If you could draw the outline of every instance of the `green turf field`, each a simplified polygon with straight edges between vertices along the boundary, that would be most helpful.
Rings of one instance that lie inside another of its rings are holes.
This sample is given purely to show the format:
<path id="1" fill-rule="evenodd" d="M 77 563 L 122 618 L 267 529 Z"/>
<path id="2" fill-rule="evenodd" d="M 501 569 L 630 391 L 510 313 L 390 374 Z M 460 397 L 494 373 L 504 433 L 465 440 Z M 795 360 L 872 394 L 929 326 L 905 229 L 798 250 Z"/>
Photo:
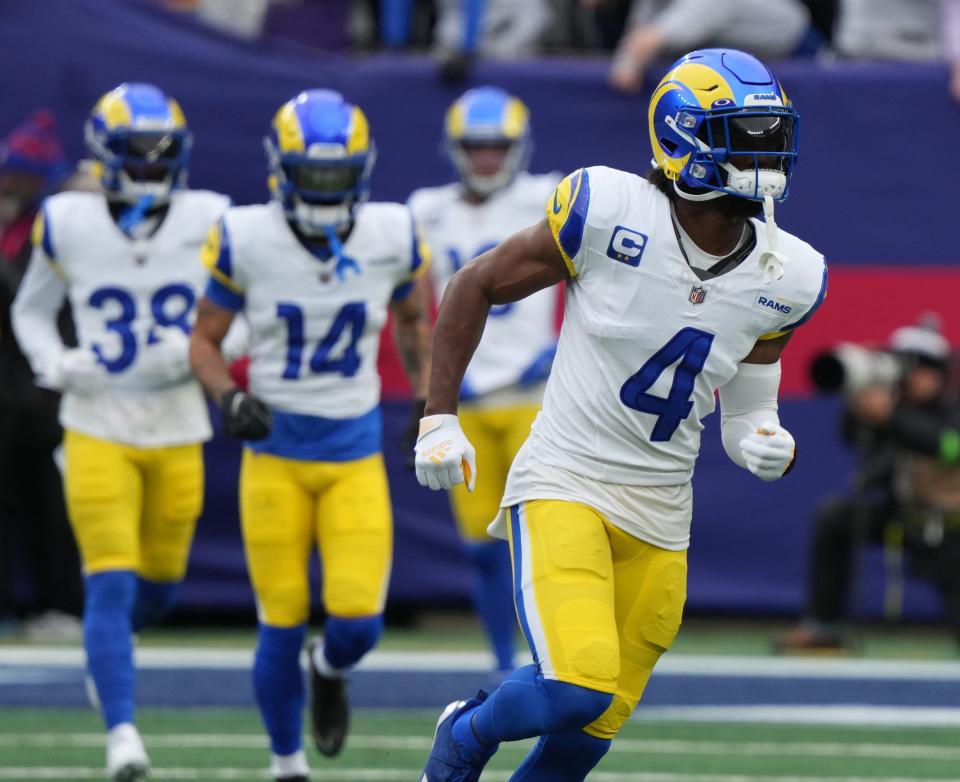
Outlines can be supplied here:
<path id="1" fill-rule="evenodd" d="M 589 779 L 594 782 L 810 782 L 821 780 L 960 780 L 960 742 L 954 729 L 853 728 L 723 724 L 634 722 L 628 725 L 613 749 Z M 254 713 L 247 710 L 144 710 L 139 721 L 154 765 L 153 780 L 233 780 L 247 782 L 265 779 L 266 743 Z M 43 710 L 0 711 L 0 780 L 65 780 L 102 778 L 102 737 L 99 720 L 91 711 Z M 389 782 L 400 780 L 419 782 L 420 767 L 429 744 L 435 715 L 421 711 L 397 712 L 360 711 L 356 716 L 352 736 L 342 757 L 332 762 L 313 754 L 314 780 Z M 504 781 L 531 744 L 504 745 L 483 776 L 484 782 Z"/>

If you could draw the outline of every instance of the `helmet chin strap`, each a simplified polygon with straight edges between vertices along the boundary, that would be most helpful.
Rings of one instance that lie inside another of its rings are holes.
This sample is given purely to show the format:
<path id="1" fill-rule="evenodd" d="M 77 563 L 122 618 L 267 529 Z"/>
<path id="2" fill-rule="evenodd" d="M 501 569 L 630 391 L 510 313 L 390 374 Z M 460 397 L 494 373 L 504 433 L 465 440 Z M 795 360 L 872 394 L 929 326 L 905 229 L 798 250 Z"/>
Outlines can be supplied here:
<path id="1" fill-rule="evenodd" d="M 709 190 L 703 193 L 696 194 L 685 191 L 679 186 L 679 180 L 673 180 L 674 191 L 684 200 L 700 202 L 714 200 L 728 194 L 723 191 L 715 190 Z"/>

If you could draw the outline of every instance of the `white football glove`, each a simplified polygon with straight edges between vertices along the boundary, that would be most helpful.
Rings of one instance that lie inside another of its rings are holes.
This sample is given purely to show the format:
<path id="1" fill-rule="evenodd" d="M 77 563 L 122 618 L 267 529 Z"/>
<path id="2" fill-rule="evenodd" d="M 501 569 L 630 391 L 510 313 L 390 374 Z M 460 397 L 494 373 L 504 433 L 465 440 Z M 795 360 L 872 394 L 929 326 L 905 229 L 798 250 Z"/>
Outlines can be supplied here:
<path id="1" fill-rule="evenodd" d="M 56 363 L 48 372 L 44 372 L 42 380 L 45 386 L 86 396 L 95 395 L 104 389 L 107 383 L 108 375 L 106 368 L 99 361 L 94 353 L 89 349 L 77 347 L 65 350 L 59 356 Z"/>
<path id="2" fill-rule="evenodd" d="M 458 484 L 466 482 L 468 491 L 473 491 L 476 478 L 476 461 L 475 450 L 464 434 L 456 415 L 444 414 L 423 417 L 420 421 L 419 435 L 415 447 L 415 466 L 418 483 L 434 490 L 448 490 Z"/>
<path id="3" fill-rule="evenodd" d="M 137 376 L 152 386 L 163 386 L 176 384 L 190 375 L 189 355 L 189 336 L 180 328 L 175 326 L 167 327 L 154 326 L 152 334 L 157 341 L 144 345 L 137 362 Z"/>
<path id="4" fill-rule="evenodd" d="M 771 422 L 763 422 L 758 429 L 752 432 L 740 441 L 741 453 L 748 470 L 755 475 L 765 481 L 773 481 L 782 477 L 794 459 L 795 451 L 795 439 L 785 428 Z"/>

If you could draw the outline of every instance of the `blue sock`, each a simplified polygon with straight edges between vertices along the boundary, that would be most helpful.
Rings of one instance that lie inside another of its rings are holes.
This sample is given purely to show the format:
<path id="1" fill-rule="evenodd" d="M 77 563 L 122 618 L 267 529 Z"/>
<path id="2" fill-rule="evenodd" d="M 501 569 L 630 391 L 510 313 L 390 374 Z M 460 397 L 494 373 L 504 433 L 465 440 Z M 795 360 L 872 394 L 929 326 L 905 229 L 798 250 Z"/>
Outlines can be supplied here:
<path id="1" fill-rule="evenodd" d="M 517 621 L 513 600 L 512 570 L 508 545 L 505 541 L 466 543 L 466 552 L 475 569 L 474 605 L 484 624 L 493 647 L 499 672 L 513 670 L 514 647 L 516 635 Z"/>
<path id="2" fill-rule="evenodd" d="M 609 749 L 611 741 L 590 736 L 578 728 L 541 737 L 537 744 L 510 778 L 508 782 L 583 782 L 588 774 L 599 762 Z"/>
<path id="3" fill-rule="evenodd" d="M 381 615 L 367 617 L 353 618 L 344 618 L 333 616 L 328 617 L 324 626 L 323 643 L 324 657 L 333 668 L 344 669 L 353 665 L 361 659 L 378 641 L 383 628 L 383 619 Z"/>
<path id="4" fill-rule="evenodd" d="M 536 665 L 527 665 L 516 670 L 478 707 L 461 715 L 453 725 L 454 739 L 478 752 L 487 753 L 501 741 L 509 741 L 545 735 L 584 727 L 601 715 L 612 702 L 613 695 L 571 684 L 544 678 Z"/>
<path id="5" fill-rule="evenodd" d="M 179 586 L 179 582 L 157 582 L 138 577 L 137 582 L 136 600 L 132 615 L 132 626 L 133 632 L 138 632 L 145 627 L 159 623 L 166 615 L 173 606 Z"/>
<path id="6" fill-rule="evenodd" d="M 273 627 L 261 623 L 253 670 L 253 681 L 256 698 L 263 722 L 270 737 L 272 752 L 278 755 L 289 755 L 300 749 L 305 695 L 304 682 L 300 664 L 300 655 L 306 632 L 306 624 L 290 628 Z"/>
<path id="7" fill-rule="evenodd" d="M 134 722 L 134 672 L 131 630 L 131 617 L 136 591 L 136 575 L 131 571 L 109 571 L 87 576 L 85 580 L 84 641 L 87 658 L 87 668 L 94 682 L 108 731 L 120 723 Z"/>

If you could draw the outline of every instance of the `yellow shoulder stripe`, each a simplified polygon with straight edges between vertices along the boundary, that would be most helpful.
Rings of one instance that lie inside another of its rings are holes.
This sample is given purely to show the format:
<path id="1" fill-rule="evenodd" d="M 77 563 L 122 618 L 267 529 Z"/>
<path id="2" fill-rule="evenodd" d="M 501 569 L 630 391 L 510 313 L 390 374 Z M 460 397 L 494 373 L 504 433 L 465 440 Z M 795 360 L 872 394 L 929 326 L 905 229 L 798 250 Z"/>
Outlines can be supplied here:
<path id="1" fill-rule="evenodd" d="M 201 260 L 203 264 L 210 272 L 211 276 L 230 290 L 242 296 L 243 291 L 231 277 L 232 271 L 231 253 L 229 242 L 225 240 L 225 228 L 222 221 L 218 221 L 211 228 L 201 250 Z"/>
<path id="2" fill-rule="evenodd" d="M 578 273 L 573 259 L 579 252 L 582 242 L 590 196 L 589 177 L 587 169 L 579 169 L 563 179 L 558 185 L 546 207 L 547 219 L 555 241 L 566 264 L 571 277 L 575 277 Z"/>

